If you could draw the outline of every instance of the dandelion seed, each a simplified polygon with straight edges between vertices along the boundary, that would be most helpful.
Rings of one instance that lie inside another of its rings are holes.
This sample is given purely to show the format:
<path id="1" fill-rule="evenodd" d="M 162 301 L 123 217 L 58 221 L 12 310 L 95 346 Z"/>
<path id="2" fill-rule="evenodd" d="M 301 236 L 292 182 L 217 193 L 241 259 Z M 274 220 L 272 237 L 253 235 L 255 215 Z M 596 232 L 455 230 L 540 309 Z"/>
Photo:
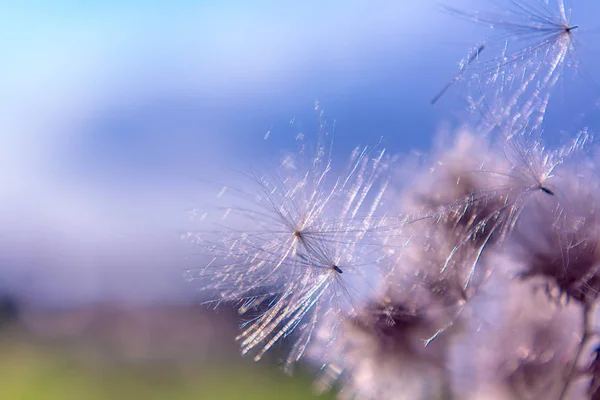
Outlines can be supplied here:
<path id="1" fill-rule="evenodd" d="M 564 60 L 567 52 L 574 50 L 572 34 L 579 26 L 570 24 L 563 0 L 557 0 L 558 10 L 555 10 L 543 1 L 508 0 L 500 13 L 470 12 L 464 11 L 451 7 L 443 7 L 447 12 L 468 20 L 503 32 L 500 36 L 488 38 L 487 43 L 501 43 L 506 52 L 489 61 L 479 61 L 477 68 L 486 71 L 495 71 L 514 63 L 520 63 L 519 67 L 524 68 L 532 65 L 532 60 L 551 60 L 552 71 L 556 70 Z M 513 41 L 521 45 L 514 50 L 508 50 L 508 47 L 512 47 Z"/>
<path id="2" fill-rule="evenodd" d="M 511 152 L 505 153 L 507 158 L 511 164 L 511 168 L 508 175 L 511 188 L 517 192 L 517 196 L 522 196 L 527 193 L 539 190 L 546 194 L 553 196 L 555 195 L 554 191 L 548 186 L 548 180 L 552 178 L 554 170 L 564 161 L 559 152 L 552 152 L 545 149 L 541 142 L 537 140 L 527 144 L 523 135 L 515 135 L 508 140 L 508 145 Z"/>
<path id="3" fill-rule="evenodd" d="M 484 232 L 483 243 L 487 243 L 491 238 L 490 234 L 495 233 L 499 240 L 503 240 L 514 228 L 530 197 L 537 192 L 552 197 L 556 197 L 556 189 L 551 186 L 549 182 L 554 175 L 556 168 L 563 164 L 566 156 L 576 152 L 577 144 L 557 151 L 548 151 L 539 140 L 527 142 L 522 134 L 514 135 L 507 140 L 507 148 L 503 152 L 509 164 L 508 171 L 480 169 L 473 173 L 490 175 L 480 187 L 474 189 L 458 200 L 458 204 L 450 205 L 455 210 L 465 210 L 466 214 L 462 214 L 461 218 L 468 217 L 469 224 L 463 238 L 459 243 L 459 247 L 479 234 Z M 499 179 L 492 179 L 493 175 Z M 567 201 L 561 197 L 562 202 Z"/>
<path id="4" fill-rule="evenodd" d="M 574 35 L 580 28 L 570 22 L 570 12 L 566 8 L 563 0 L 556 0 L 556 6 L 552 7 L 546 2 L 538 0 L 506 0 L 503 5 L 497 5 L 502 11 L 494 12 L 470 12 L 451 7 L 444 7 L 445 12 L 501 32 L 500 35 L 489 37 L 485 40 L 488 57 L 470 56 L 465 64 L 477 82 L 483 81 L 487 86 L 496 87 L 494 97 L 503 103 L 498 107 L 502 112 L 501 120 L 513 118 L 512 125 L 517 126 L 516 120 L 520 121 L 521 128 L 528 124 L 536 128 L 542 123 L 552 90 L 562 75 L 565 67 L 569 66 L 583 75 L 578 58 L 577 45 Z M 464 75 L 466 67 L 460 71 L 458 77 Z M 519 111 L 515 113 L 514 108 L 518 107 Z"/>
<path id="5" fill-rule="evenodd" d="M 556 195 L 555 194 L 553 191 L 543 186 L 540 186 L 539 189 L 543 192 L 552 196 Z"/>
<path id="6" fill-rule="evenodd" d="M 449 312 L 455 316 L 424 341 L 428 346 L 455 324 L 479 289 L 488 278 L 490 271 L 486 265 L 481 263 L 488 246 L 503 244 L 515 228 L 531 197 L 536 193 L 552 198 L 556 197 L 557 189 L 549 183 L 557 166 L 561 165 L 566 157 L 576 152 L 576 147 L 587 140 L 577 138 L 574 145 L 558 151 L 547 151 L 539 141 L 526 141 L 523 135 L 515 135 L 509 138 L 504 149 L 479 147 L 480 143 L 465 134 L 457 144 L 457 155 L 446 149 L 446 156 L 438 162 L 433 172 L 440 171 L 441 179 L 440 185 L 429 183 L 421 201 L 431 207 L 433 211 L 429 218 L 418 221 L 430 237 L 424 242 L 416 244 L 426 249 L 424 258 L 432 265 L 432 270 L 423 274 L 422 283 L 433 294 L 445 300 L 452 308 Z M 439 253 L 439 259 L 432 256 Z"/>
<path id="7" fill-rule="evenodd" d="M 244 355 L 256 350 L 255 360 L 259 359 L 278 342 L 296 332 L 293 346 L 286 364 L 288 368 L 303 355 L 314 329 L 321 317 L 334 314 L 339 319 L 354 313 L 354 303 L 367 293 L 371 294 L 375 291 L 371 284 L 379 275 L 375 265 L 380 256 L 380 247 L 370 246 L 366 238 L 383 226 L 375 215 L 385 190 L 385 152 L 365 148 L 354 150 L 347 172 L 338 178 L 332 177 L 331 142 L 333 135 L 328 135 L 328 140 L 319 141 L 313 152 L 300 142 L 298 156 L 285 158 L 281 166 L 267 174 L 243 174 L 253 184 L 255 193 L 229 189 L 229 193 L 243 195 L 244 206 L 228 207 L 228 224 L 220 224 L 212 234 L 217 240 L 204 239 L 200 244 L 213 259 L 207 266 L 198 271 L 198 279 L 204 280 L 204 290 L 218 293 L 217 297 L 207 303 L 227 301 L 240 302 L 239 313 L 247 317 L 256 310 L 261 310 L 245 322 L 243 331 L 238 338 Z M 370 269 L 363 276 L 362 267 Z"/>
<path id="8" fill-rule="evenodd" d="M 262 345 L 255 358 L 256 362 L 280 340 L 293 332 L 297 332 L 295 341 L 286 363 L 286 369 L 301 358 L 306 350 L 318 321 L 318 317 L 323 317 L 328 314 L 335 319 L 341 319 L 345 316 L 355 315 L 355 302 L 371 290 L 367 281 L 359 271 L 360 264 L 356 264 L 359 255 L 354 245 L 340 241 L 338 245 L 331 247 L 326 244 L 305 253 L 301 253 L 293 260 L 294 268 L 305 271 L 296 281 L 282 290 L 274 306 L 252 321 L 237 339 L 241 342 L 243 354 L 247 354 L 256 347 Z M 368 263 L 363 266 L 370 266 L 369 275 L 373 278 L 377 275 L 374 264 Z M 343 276 L 340 262 L 344 260 L 344 271 L 351 273 Z M 337 323 L 331 328 L 336 329 Z"/>
<path id="9" fill-rule="evenodd" d="M 480 54 L 485 48 L 485 43 L 476 47 L 474 51 L 468 56 L 466 60 L 461 61 L 460 66 L 460 70 L 441 90 L 431 101 L 432 105 L 436 104 L 439 99 L 449 90 L 451 86 L 455 84 L 464 74 L 469 66 L 478 58 Z"/>

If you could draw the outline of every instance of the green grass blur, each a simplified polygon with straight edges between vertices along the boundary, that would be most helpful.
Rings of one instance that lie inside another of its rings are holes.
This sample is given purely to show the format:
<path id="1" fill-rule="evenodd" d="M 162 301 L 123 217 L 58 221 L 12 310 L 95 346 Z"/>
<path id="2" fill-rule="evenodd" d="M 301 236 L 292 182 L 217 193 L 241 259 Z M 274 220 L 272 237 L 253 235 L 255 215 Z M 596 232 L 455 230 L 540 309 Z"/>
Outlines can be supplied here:
<path id="1" fill-rule="evenodd" d="M 17 330 L 10 331 L 2 330 L 0 334 L 0 400 L 95 400 L 100 399 L 147 400 L 170 399 L 176 400 L 229 399 L 288 399 L 292 400 L 315 399 L 333 399 L 332 394 L 316 396 L 311 384 L 311 378 L 300 373 L 293 377 L 285 375 L 275 367 L 252 363 L 248 360 L 223 362 L 202 360 L 195 361 L 136 360 L 124 359 L 104 354 L 92 343 L 83 343 L 76 339 L 69 342 L 55 342 L 37 339 Z"/>

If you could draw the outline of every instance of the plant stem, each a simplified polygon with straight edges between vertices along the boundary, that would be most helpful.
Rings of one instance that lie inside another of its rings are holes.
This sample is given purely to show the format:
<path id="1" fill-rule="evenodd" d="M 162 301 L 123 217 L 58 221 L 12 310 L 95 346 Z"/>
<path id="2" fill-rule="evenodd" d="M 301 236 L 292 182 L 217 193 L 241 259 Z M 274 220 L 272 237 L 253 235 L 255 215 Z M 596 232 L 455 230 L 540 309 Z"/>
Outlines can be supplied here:
<path id="1" fill-rule="evenodd" d="M 563 388 L 559 397 L 559 400 L 565 400 L 574 377 L 577 370 L 577 365 L 585 347 L 590 338 L 593 336 L 593 323 L 592 319 L 593 313 L 593 307 L 586 302 L 583 305 L 583 320 L 582 322 L 583 334 L 577 349 L 574 359 L 569 368 Z"/>

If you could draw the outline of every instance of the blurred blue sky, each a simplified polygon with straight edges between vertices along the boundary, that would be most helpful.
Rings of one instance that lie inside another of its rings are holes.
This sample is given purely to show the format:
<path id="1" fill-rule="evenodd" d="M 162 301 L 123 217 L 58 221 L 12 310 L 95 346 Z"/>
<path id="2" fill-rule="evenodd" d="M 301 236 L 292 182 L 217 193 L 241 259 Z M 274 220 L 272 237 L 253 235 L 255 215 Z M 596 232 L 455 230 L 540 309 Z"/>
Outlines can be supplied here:
<path id="1" fill-rule="evenodd" d="M 428 102 L 457 70 L 457 63 L 474 43 L 485 37 L 480 31 L 439 11 L 438 1 L 362 0 L 303 1 L 296 4 L 266 0 L 249 2 L 231 1 L 23 1 L 0 5 L 0 42 L 4 61 L 0 66 L 2 138 L 0 165 L 6 173 L 0 178 L 2 242 L 0 284 L 33 301 L 65 303 L 106 298 L 140 300 L 185 298 L 191 293 L 182 281 L 180 271 L 186 263 L 177 233 L 186 220 L 184 211 L 199 194 L 195 178 L 220 176 L 215 171 L 263 160 L 276 160 L 290 140 L 292 130 L 315 131 L 314 102 L 318 99 L 327 116 L 336 119 L 336 151 L 343 158 L 353 146 L 383 142 L 393 153 L 427 149 L 440 125 L 462 123 L 463 113 L 452 93 L 433 108 Z M 554 124 L 566 129 L 584 124 L 574 116 L 594 107 L 592 96 L 582 94 L 581 85 L 564 87 L 562 99 L 582 98 L 581 105 L 557 103 Z M 583 26 L 597 24 L 600 6 L 593 0 L 578 3 L 574 13 Z M 583 36 L 581 52 L 591 56 L 592 71 L 598 58 L 597 36 Z M 485 1 L 460 1 L 467 8 Z"/>

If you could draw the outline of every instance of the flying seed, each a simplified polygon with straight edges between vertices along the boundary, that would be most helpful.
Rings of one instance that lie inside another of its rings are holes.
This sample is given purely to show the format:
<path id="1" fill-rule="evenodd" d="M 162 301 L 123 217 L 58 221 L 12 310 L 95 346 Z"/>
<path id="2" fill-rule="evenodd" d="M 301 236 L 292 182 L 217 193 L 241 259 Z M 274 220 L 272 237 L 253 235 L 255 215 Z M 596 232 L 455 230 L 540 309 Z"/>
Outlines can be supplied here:
<path id="1" fill-rule="evenodd" d="M 556 194 L 553 191 L 543 186 L 541 186 L 539 187 L 541 191 L 549 195 L 553 196 Z"/>
<path id="2" fill-rule="evenodd" d="M 473 53 L 469 56 L 467 60 L 462 63 L 460 70 L 440 91 L 431 101 L 431 104 L 434 105 L 447 91 L 451 86 L 459 80 L 469 66 L 471 64 L 478 58 L 480 54 L 485 48 L 485 42 L 477 47 Z"/>

